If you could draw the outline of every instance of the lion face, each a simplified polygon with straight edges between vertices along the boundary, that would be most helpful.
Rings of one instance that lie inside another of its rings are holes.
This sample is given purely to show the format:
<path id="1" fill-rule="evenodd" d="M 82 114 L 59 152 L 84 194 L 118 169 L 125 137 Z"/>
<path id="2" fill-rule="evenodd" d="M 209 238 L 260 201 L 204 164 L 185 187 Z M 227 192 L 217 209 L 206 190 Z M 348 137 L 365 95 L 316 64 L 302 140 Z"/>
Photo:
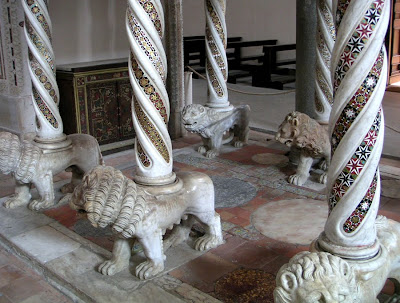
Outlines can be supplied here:
<path id="1" fill-rule="evenodd" d="M 275 139 L 279 142 L 288 146 L 289 147 L 291 147 L 295 139 L 299 134 L 299 120 L 295 114 L 291 113 L 291 114 L 287 115 L 284 121 L 279 127 L 278 131 L 275 137 Z"/>
<path id="2" fill-rule="evenodd" d="M 182 112 L 182 121 L 186 130 L 190 132 L 198 132 L 207 126 L 206 125 L 207 109 L 203 106 L 199 104 L 192 104 L 185 107 Z"/>

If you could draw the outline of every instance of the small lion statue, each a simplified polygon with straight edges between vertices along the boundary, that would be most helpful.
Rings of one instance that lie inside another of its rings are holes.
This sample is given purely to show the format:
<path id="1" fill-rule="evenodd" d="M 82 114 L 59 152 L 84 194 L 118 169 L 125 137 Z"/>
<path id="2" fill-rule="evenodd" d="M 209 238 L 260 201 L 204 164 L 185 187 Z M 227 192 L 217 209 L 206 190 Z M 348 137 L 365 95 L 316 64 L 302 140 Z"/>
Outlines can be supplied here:
<path id="1" fill-rule="evenodd" d="M 296 148 L 300 150 L 300 157 L 298 166 L 295 174 L 289 177 L 289 182 L 292 184 L 301 186 L 306 182 L 309 177 L 309 172 L 315 158 L 323 158 L 319 165 L 321 169 L 326 171 L 330 163 L 331 155 L 331 149 L 329 137 L 326 127 L 321 125 L 315 120 L 310 118 L 308 115 L 295 111 L 287 115 L 279 128 L 275 138 L 279 142 L 291 147 Z M 327 180 L 326 172 L 320 177 L 319 182 L 325 184 Z"/>
<path id="2" fill-rule="evenodd" d="M 112 259 L 101 264 L 98 270 L 105 275 L 112 275 L 128 267 L 132 248 L 135 238 L 142 246 L 147 260 L 136 267 L 135 275 L 141 279 L 148 279 L 164 270 L 165 250 L 171 246 L 179 244 L 187 239 L 195 218 L 205 226 L 206 234 L 195 241 L 195 250 L 206 250 L 217 246 L 223 242 L 221 226 L 219 215 L 214 211 L 214 188 L 211 180 L 207 175 L 197 172 L 184 172 L 178 173 L 178 189 L 174 192 L 167 191 L 163 194 L 151 195 L 146 187 L 139 186 L 133 181 L 124 176 L 122 172 L 109 166 L 98 166 L 85 175 L 81 184 L 76 187 L 73 193 L 68 197 L 71 208 L 86 213 L 88 219 L 94 227 L 103 228 L 110 224 L 113 232 L 118 235 L 114 243 Z M 163 241 L 162 237 L 167 228 L 172 230 L 171 234 Z"/>
<path id="3" fill-rule="evenodd" d="M 190 104 L 192 105 L 185 106 L 182 113 L 182 118 L 183 124 L 186 130 L 193 133 L 197 133 L 202 137 L 203 145 L 198 148 L 198 152 L 205 153 L 206 158 L 213 158 L 219 155 L 219 150 L 222 145 L 233 141 L 235 147 L 242 147 L 248 140 L 250 107 L 247 105 L 241 105 L 229 111 L 221 111 L 198 104 Z M 229 134 L 228 138 L 224 138 L 224 135 L 228 132 Z"/>
<path id="4" fill-rule="evenodd" d="M 375 223 L 377 234 L 377 241 L 380 245 L 380 249 L 377 255 L 370 259 L 361 259 L 357 260 L 343 259 L 326 252 L 317 251 L 311 252 L 300 252 L 291 259 L 288 264 L 283 265 L 277 274 L 276 281 L 277 286 L 274 292 L 274 302 L 279 303 L 336 302 L 351 303 L 355 302 L 364 303 L 379 303 L 377 297 L 388 279 L 394 280 L 396 286 L 400 282 L 400 224 L 383 216 L 378 216 Z M 398 298 L 389 302 L 398 302 L 400 290 L 396 287 L 396 294 L 391 298 Z"/>
<path id="5" fill-rule="evenodd" d="M 29 204 L 29 208 L 33 210 L 37 210 L 53 206 L 55 197 L 53 186 L 53 176 L 65 170 L 71 171 L 72 175 L 71 182 L 62 187 L 62 192 L 72 192 L 75 186 L 80 183 L 84 173 L 96 166 L 103 163 L 102 157 L 97 140 L 93 136 L 82 134 L 77 134 L 69 135 L 68 138 L 72 143 L 72 147 L 58 152 L 45 152 L 32 142 L 27 140 L 20 140 L 18 136 L 9 132 L 0 132 L 0 172 L 4 174 L 12 174 L 16 182 L 15 194 L 2 204 L 7 208 L 14 208 L 18 206 Z M 31 201 L 31 196 L 30 189 L 32 183 L 39 192 L 40 199 Z"/>

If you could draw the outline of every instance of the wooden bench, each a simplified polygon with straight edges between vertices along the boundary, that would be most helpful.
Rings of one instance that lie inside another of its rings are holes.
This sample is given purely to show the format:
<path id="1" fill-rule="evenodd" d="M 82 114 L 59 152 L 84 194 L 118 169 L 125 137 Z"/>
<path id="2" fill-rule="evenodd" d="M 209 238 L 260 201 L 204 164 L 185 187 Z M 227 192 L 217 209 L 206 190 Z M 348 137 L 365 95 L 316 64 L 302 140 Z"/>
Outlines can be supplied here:
<path id="1" fill-rule="evenodd" d="M 250 65 L 242 68 L 246 68 L 252 72 L 252 84 L 253 86 L 274 88 L 279 89 L 283 89 L 283 85 L 287 83 L 295 82 L 295 68 L 289 66 L 295 64 L 296 64 L 296 59 L 291 58 L 291 59 L 278 60 L 277 53 L 282 52 L 288 51 L 292 51 L 296 49 L 296 44 L 282 44 L 284 45 L 266 46 L 263 47 L 263 53 L 262 64 L 258 65 Z"/>
<path id="2" fill-rule="evenodd" d="M 206 59 L 205 36 L 188 36 L 183 38 L 184 46 L 184 65 L 186 66 L 190 65 L 191 66 L 199 66 L 204 67 Z M 227 43 L 241 41 L 242 37 L 227 37 Z"/>

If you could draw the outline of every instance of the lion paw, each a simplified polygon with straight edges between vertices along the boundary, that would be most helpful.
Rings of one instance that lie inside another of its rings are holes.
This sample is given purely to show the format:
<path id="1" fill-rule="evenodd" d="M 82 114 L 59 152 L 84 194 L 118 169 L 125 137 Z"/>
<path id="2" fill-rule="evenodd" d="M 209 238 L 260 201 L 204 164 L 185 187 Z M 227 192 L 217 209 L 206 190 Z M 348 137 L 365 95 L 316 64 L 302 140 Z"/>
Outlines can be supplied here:
<path id="1" fill-rule="evenodd" d="M 29 203 L 30 199 L 30 197 L 24 199 L 15 195 L 13 195 L 7 200 L 3 203 L 3 206 L 6 208 L 11 208 L 9 209 L 15 208 L 19 206 L 25 205 Z"/>
<path id="2" fill-rule="evenodd" d="M 320 169 L 326 171 L 328 168 L 328 162 L 326 160 L 322 160 L 319 164 L 320 165 L 318 165 Z"/>
<path id="3" fill-rule="evenodd" d="M 242 141 L 235 141 L 234 143 L 234 147 L 239 148 L 243 147 L 243 145 L 244 145 Z"/>
<path id="4" fill-rule="evenodd" d="M 111 259 L 104 262 L 99 266 L 98 270 L 101 274 L 110 276 L 115 274 L 119 272 L 128 266 L 129 265 L 125 263 L 127 262 L 120 262 Z"/>
<path id="5" fill-rule="evenodd" d="M 294 175 L 289 176 L 289 183 L 299 186 L 301 186 L 307 181 L 308 177 L 308 176 L 298 174 L 294 174 Z"/>
<path id="6" fill-rule="evenodd" d="M 328 183 L 327 182 L 327 173 L 324 173 L 320 175 L 319 179 L 319 183 L 324 184 Z"/>
<path id="7" fill-rule="evenodd" d="M 207 158 L 211 159 L 216 157 L 219 154 L 218 151 L 214 150 L 209 150 L 206 152 L 206 156 L 205 154 L 206 158 Z"/>
<path id="8" fill-rule="evenodd" d="M 206 153 L 207 150 L 205 146 L 199 146 L 197 150 L 199 153 Z"/>
<path id="9" fill-rule="evenodd" d="M 210 249 L 216 247 L 221 244 L 222 244 L 223 241 L 222 238 L 215 235 L 207 235 L 207 234 L 199 238 L 195 241 L 195 249 L 199 251 L 202 251 Z"/>
<path id="10" fill-rule="evenodd" d="M 148 260 L 147 260 L 136 267 L 135 273 L 138 278 L 142 280 L 150 278 L 163 271 L 164 269 L 164 263 L 162 262 L 155 262 Z"/>
<path id="11" fill-rule="evenodd" d="M 54 205 L 53 200 L 34 200 L 28 205 L 29 209 L 37 211 L 41 209 L 49 208 L 50 207 Z"/>

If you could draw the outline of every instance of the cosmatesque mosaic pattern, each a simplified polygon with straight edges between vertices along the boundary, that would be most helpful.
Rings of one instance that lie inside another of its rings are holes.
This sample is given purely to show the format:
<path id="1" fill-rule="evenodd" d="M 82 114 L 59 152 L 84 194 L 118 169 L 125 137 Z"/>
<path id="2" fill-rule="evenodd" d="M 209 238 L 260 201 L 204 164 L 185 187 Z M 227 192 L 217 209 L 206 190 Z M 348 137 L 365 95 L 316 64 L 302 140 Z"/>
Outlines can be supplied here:
<path id="1" fill-rule="evenodd" d="M 329 208 L 330 214 L 342 199 L 351 187 L 355 186 L 355 182 L 362 172 L 369 166 L 368 161 L 371 157 L 378 138 L 382 119 L 382 111 L 380 108 L 371 126 L 367 129 L 362 142 L 351 157 L 335 181 L 331 189 L 329 197 Z M 383 47 L 374 62 L 373 66 L 364 79 L 361 85 L 353 95 L 343 109 L 334 127 L 331 140 L 333 153 L 335 152 L 343 138 L 353 125 L 368 102 L 376 102 L 371 96 L 377 87 L 381 74 L 385 55 Z M 382 15 L 385 3 L 385 0 L 377 0 L 372 2 L 361 21 L 356 28 L 343 51 L 335 70 L 334 81 L 334 91 L 338 89 L 347 73 L 356 61 L 358 57 L 367 47 L 369 41 L 374 33 L 376 26 Z M 376 168 L 375 176 L 367 191 L 356 208 L 344 223 L 343 230 L 347 233 L 351 233 L 357 230 L 367 215 L 375 196 L 379 175 L 378 171 Z M 339 25 L 350 2 L 351 1 L 339 1 L 337 15 L 337 20 Z M 370 58 L 362 58 L 368 61 Z"/>
<path id="2" fill-rule="evenodd" d="M 224 96 L 224 87 L 226 84 L 228 74 L 226 62 L 226 55 L 225 51 L 227 42 L 226 38 L 226 34 L 224 31 L 223 22 L 226 20 L 220 20 L 225 16 L 220 16 L 210 0 L 206 0 L 206 10 L 207 15 L 211 20 L 210 24 L 207 19 L 205 32 L 206 36 L 206 41 L 210 49 L 210 53 L 207 53 L 207 73 L 208 79 L 216 94 L 220 98 Z M 225 1 L 219 1 L 218 3 L 221 13 L 225 12 Z M 219 69 L 215 71 L 213 66 L 210 62 L 211 60 L 215 62 Z M 212 27 L 219 35 L 214 35 L 210 27 Z"/>
<path id="3" fill-rule="evenodd" d="M 143 51 L 150 60 L 161 76 L 164 82 L 165 80 L 165 70 L 163 65 L 159 54 L 155 47 L 152 44 L 150 40 L 136 18 L 133 15 L 131 8 L 128 8 L 128 17 L 130 29 L 134 36 L 137 43 L 139 43 Z M 147 1 L 141 1 L 144 2 L 149 2 Z"/>
<path id="4" fill-rule="evenodd" d="M 42 11 L 38 5 L 34 0 L 27 0 L 26 2 L 29 7 L 30 5 L 30 8 L 32 12 L 35 16 L 39 23 L 42 27 L 46 34 L 49 38 L 51 41 L 51 33 L 49 25 L 47 21 L 44 16 Z M 46 3 L 45 3 L 46 5 L 48 4 Z"/>
<path id="5" fill-rule="evenodd" d="M 347 72 L 351 67 L 354 63 L 358 56 L 364 49 L 369 40 L 372 35 L 377 24 L 381 16 L 385 0 L 378 0 L 373 2 L 368 10 L 365 15 L 363 19 L 356 29 L 352 36 L 348 42 L 346 47 L 340 58 L 338 65 L 336 66 L 334 84 L 334 89 L 336 90 L 347 73 Z"/>
<path id="6" fill-rule="evenodd" d="M 141 107 L 139 103 L 135 100 L 134 103 L 134 110 L 139 123 L 152 143 L 163 158 L 168 164 L 170 161 L 170 156 L 168 150 L 164 141 L 159 133 L 153 124 L 149 119 Z"/>
<path id="7" fill-rule="evenodd" d="M 139 141 L 136 141 L 137 154 L 142 164 L 146 167 L 150 167 L 151 165 L 151 161 L 146 154 L 143 149 Z"/>
<path id="8" fill-rule="evenodd" d="M 151 1 L 147 0 L 140 0 L 139 2 L 148 15 L 153 24 L 160 36 L 161 38 L 163 34 L 163 30 L 159 15 L 154 5 Z"/>

